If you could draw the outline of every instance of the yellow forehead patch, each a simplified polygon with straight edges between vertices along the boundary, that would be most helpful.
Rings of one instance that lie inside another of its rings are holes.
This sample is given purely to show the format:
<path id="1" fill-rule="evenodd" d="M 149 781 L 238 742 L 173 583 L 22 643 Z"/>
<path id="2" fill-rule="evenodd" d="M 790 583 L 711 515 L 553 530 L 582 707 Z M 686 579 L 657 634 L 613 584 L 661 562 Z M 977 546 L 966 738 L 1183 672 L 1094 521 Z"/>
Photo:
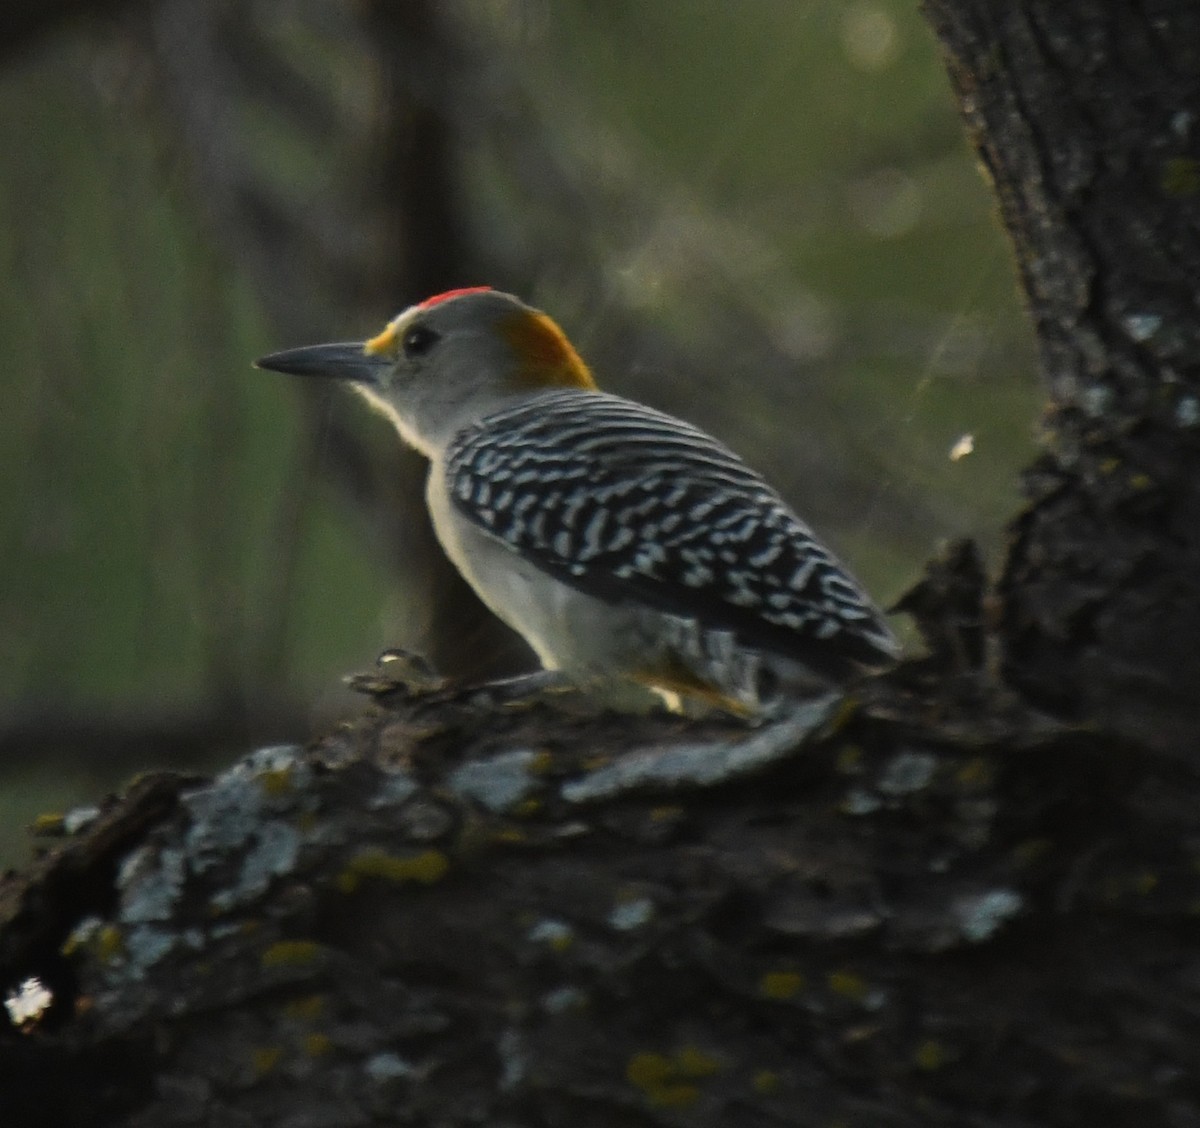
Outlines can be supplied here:
<path id="1" fill-rule="evenodd" d="M 394 350 L 397 338 L 396 322 L 392 322 L 379 334 L 365 342 L 363 346 L 364 355 L 377 356 Z"/>
<path id="2" fill-rule="evenodd" d="M 590 371 L 562 331 L 553 320 L 543 313 L 522 310 L 502 320 L 498 329 L 519 359 L 518 382 L 525 387 L 571 387 L 595 390 L 596 385 Z"/>

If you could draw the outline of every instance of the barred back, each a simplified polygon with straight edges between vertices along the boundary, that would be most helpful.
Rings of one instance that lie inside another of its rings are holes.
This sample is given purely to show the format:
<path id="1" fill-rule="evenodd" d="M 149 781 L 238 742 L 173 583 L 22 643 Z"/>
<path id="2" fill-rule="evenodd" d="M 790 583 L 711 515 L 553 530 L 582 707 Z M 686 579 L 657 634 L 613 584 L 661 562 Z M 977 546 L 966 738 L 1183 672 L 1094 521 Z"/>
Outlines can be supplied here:
<path id="1" fill-rule="evenodd" d="M 841 678 L 860 668 L 886 665 L 898 654 L 896 641 L 866 593 L 770 486 L 725 446 L 693 426 L 632 401 L 602 393 L 568 390 L 549 392 L 493 414 L 456 436 L 446 452 L 446 478 L 455 506 L 473 522 L 553 576 L 595 596 L 617 603 L 644 603 L 711 627 L 732 631 L 741 645 L 782 654 L 824 675 Z"/>

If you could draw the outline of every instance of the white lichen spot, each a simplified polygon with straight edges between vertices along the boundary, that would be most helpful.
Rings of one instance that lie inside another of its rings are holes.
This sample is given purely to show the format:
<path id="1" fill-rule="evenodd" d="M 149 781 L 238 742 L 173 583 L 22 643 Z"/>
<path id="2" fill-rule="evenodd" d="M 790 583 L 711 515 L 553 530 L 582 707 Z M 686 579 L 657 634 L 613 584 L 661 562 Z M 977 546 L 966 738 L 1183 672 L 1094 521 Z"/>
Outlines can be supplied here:
<path id="1" fill-rule="evenodd" d="M 29 976 L 20 983 L 18 987 L 7 995 L 4 1004 L 13 1026 L 20 1027 L 37 1021 L 53 1002 L 53 995 L 37 976 Z"/>
<path id="2" fill-rule="evenodd" d="M 960 898 L 954 906 L 964 938 L 973 942 L 980 942 L 990 937 L 1004 921 L 1016 915 L 1023 908 L 1023 900 L 1020 894 L 1010 889 L 1000 888 L 977 895 Z"/>
<path id="3" fill-rule="evenodd" d="M 80 806 L 68 811 L 63 818 L 63 830 L 66 835 L 76 835 L 99 817 L 100 809 L 95 806 Z"/>
<path id="4" fill-rule="evenodd" d="M 400 771 L 388 773 L 383 784 L 369 803 L 370 809 L 377 810 L 400 806 L 415 794 L 419 788 L 418 782 L 408 773 Z"/>
<path id="5" fill-rule="evenodd" d="M 862 998 L 862 1006 L 864 1010 L 872 1012 L 879 1011 L 887 1004 L 889 997 L 888 992 L 881 988 L 875 988 L 868 991 Z"/>
<path id="6" fill-rule="evenodd" d="M 861 788 L 854 788 L 847 792 L 841 806 L 843 812 L 850 815 L 865 815 L 875 812 L 883 805 L 879 797 Z"/>
<path id="7" fill-rule="evenodd" d="M 514 1028 L 509 1028 L 500 1035 L 497 1047 L 501 1066 L 500 1087 L 502 1091 L 510 1091 L 515 1088 L 525 1079 L 528 1065 L 528 1054 L 520 1031 Z"/>
<path id="8" fill-rule="evenodd" d="M 1124 327 L 1133 340 L 1140 343 L 1148 340 L 1156 334 L 1162 325 L 1163 319 L 1160 315 L 1149 313 L 1134 313 L 1126 315 L 1123 319 Z"/>
<path id="9" fill-rule="evenodd" d="M 653 902 L 648 898 L 642 897 L 621 902 L 613 909 L 608 918 L 608 922 L 611 927 L 619 931 L 632 931 L 645 925 L 653 918 L 655 909 Z"/>
<path id="10" fill-rule="evenodd" d="M 878 783 L 878 789 L 886 794 L 896 796 L 913 793 L 921 790 L 929 784 L 936 768 L 937 760 L 931 753 L 923 752 L 905 751 L 895 756 L 886 767 Z"/>
<path id="11" fill-rule="evenodd" d="M 491 810 L 497 812 L 507 811 L 526 798 L 537 786 L 537 781 L 531 774 L 531 767 L 537 758 L 537 753 L 529 749 L 516 749 L 485 760 L 466 762 L 449 776 L 450 787 L 460 795 L 476 800 Z"/>
<path id="12" fill-rule="evenodd" d="M 1182 427 L 1195 427 L 1200 421 L 1200 403 L 1195 396 L 1185 395 L 1176 403 L 1175 416 L 1177 424 Z"/>
<path id="13" fill-rule="evenodd" d="M 1111 389 L 1103 385 L 1096 384 L 1084 388 L 1079 396 L 1080 405 L 1085 414 L 1092 418 L 1098 418 L 1104 416 L 1112 405 L 1113 395 Z"/>
<path id="14" fill-rule="evenodd" d="M 573 986 L 564 986 L 548 993 L 542 997 L 541 1003 L 544 1010 L 552 1014 L 581 1009 L 586 1005 L 587 997 L 583 991 Z"/>
<path id="15" fill-rule="evenodd" d="M 534 924 L 527 934 L 527 939 L 536 943 L 543 943 L 556 947 L 563 947 L 571 943 L 575 934 L 570 925 L 563 921 L 552 918 L 546 918 Z"/>
<path id="16" fill-rule="evenodd" d="M 69 954 L 86 948 L 91 945 L 106 924 L 99 916 L 90 915 L 81 919 L 69 935 L 62 947 L 64 952 Z"/>
<path id="17" fill-rule="evenodd" d="M 364 1073 L 376 1084 L 413 1077 L 417 1071 L 414 1065 L 393 1052 L 382 1052 L 372 1056 L 364 1063 Z"/>

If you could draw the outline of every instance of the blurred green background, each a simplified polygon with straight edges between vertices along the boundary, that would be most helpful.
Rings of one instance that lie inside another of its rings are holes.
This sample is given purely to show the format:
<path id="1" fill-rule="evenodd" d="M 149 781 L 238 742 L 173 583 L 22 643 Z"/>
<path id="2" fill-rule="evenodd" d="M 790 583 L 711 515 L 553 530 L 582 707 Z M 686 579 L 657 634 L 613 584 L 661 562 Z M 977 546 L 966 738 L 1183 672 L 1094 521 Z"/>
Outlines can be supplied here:
<path id="1" fill-rule="evenodd" d="M 897 597 L 942 537 L 976 535 L 996 558 L 1040 407 L 1029 339 L 987 190 L 968 152 L 931 36 L 910 4 L 888 0 L 632 3 L 516 0 L 358 7 L 297 2 L 177 3 L 122 5 L 106 20 L 62 23 L 1 57 L 0 336 L 6 350 L 0 392 L 0 569 L 0 863 L 15 863 L 28 851 L 24 827 L 36 813 L 95 801 L 138 769 L 219 764 L 253 741 L 303 738 L 359 708 L 340 683 L 391 644 L 455 654 L 436 634 L 438 589 L 427 541 L 405 533 L 417 487 L 377 488 L 420 475 L 354 402 L 250 369 L 252 358 L 279 347 L 368 334 L 431 287 L 486 282 L 519 292 L 558 318 L 609 387 L 683 414 L 725 438 L 768 474 L 884 601 Z"/>

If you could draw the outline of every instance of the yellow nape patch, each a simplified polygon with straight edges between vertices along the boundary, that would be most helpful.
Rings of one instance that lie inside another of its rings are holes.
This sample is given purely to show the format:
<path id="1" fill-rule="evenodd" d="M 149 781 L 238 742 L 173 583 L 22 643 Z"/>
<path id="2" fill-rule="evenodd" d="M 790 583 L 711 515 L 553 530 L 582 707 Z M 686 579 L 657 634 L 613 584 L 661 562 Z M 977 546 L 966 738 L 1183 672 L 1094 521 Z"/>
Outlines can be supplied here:
<path id="1" fill-rule="evenodd" d="M 363 346 L 364 355 L 377 356 L 394 350 L 397 338 L 397 330 L 394 322 L 389 324 L 381 333 L 365 342 Z"/>
<path id="2" fill-rule="evenodd" d="M 523 387 L 536 388 L 568 387 L 595 390 L 597 386 L 588 368 L 557 324 L 544 313 L 522 311 L 500 322 L 499 331 L 509 343 L 520 360 L 518 380 Z"/>

